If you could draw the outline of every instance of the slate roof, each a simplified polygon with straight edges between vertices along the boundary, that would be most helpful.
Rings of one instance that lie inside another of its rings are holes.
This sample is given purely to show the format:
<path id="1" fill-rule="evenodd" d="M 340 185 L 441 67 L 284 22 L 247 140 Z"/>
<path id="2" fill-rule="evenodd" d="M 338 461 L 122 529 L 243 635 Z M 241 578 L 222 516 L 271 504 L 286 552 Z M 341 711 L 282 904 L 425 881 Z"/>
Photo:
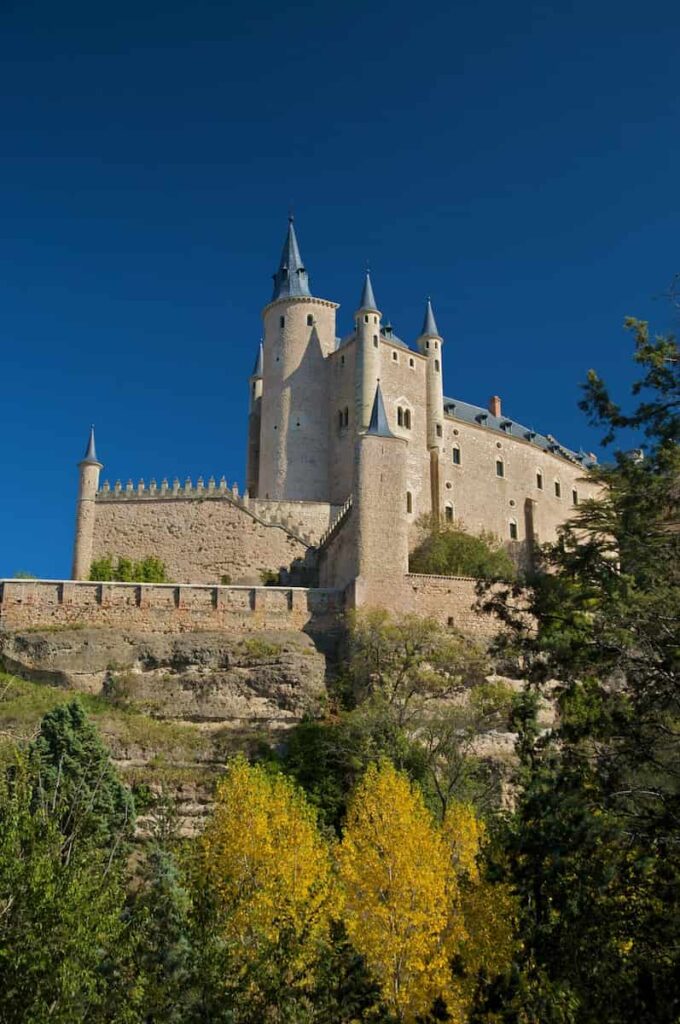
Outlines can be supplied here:
<path id="1" fill-rule="evenodd" d="M 359 310 L 368 309 L 379 311 L 376 302 L 373 290 L 369 271 L 366 271 L 366 273 L 359 306 Z"/>
<path id="2" fill-rule="evenodd" d="M 292 296 L 310 296 L 308 276 L 302 260 L 293 221 L 293 217 L 289 215 L 287 235 L 285 239 L 277 272 L 273 275 L 274 287 L 271 301 Z"/>
<path id="3" fill-rule="evenodd" d="M 366 432 L 367 434 L 391 438 L 396 436 L 390 431 L 381 390 L 379 382 L 376 389 L 370 421 Z"/>
<path id="4" fill-rule="evenodd" d="M 95 437 L 94 426 L 92 426 L 90 432 L 86 451 L 84 457 L 81 461 L 81 464 L 88 464 L 101 465 L 97 457 L 95 443 Z"/>
<path id="5" fill-rule="evenodd" d="M 428 296 L 426 307 L 423 324 L 421 332 L 421 336 L 426 335 L 437 337 L 441 337 L 439 333 L 434 315 L 430 298 Z"/>
<path id="6" fill-rule="evenodd" d="M 499 434 L 526 441 L 549 453 L 557 455 L 575 464 L 588 468 L 596 465 L 597 460 L 581 450 L 577 453 L 560 444 L 551 434 L 543 435 L 505 416 L 497 417 L 491 414 L 487 409 L 456 399 L 444 397 L 444 411 L 447 416 L 491 430 Z"/>

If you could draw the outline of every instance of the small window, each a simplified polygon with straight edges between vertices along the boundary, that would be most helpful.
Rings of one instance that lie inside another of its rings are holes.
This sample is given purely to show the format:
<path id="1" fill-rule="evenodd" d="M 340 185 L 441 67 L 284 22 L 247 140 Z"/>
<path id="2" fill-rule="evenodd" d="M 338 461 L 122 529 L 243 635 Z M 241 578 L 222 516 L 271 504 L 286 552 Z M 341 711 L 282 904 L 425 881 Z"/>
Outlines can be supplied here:
<path id="1" fill-rule="evenodd" d="M 284 316 L 280 316 L 279 322 L 280 326 L 280 328 L 283 328 L 285 324 L 285 318 Z"/>
<path id="2" fill-rule="evenodd" d="M 559 480 L 555 480 L 554 483 L 554 492 L 556 497 L 559 498 L 561 497 L 561 485 Z"/>
<path id="3" fill-rule="evenodd" d="M 441 424 L 436 424 L 436 436 L 440 438 L 442 437 L 442 428 Z"/>
<path id="4" fill-rule="evenodd" d="M 343 414 L 342 410 L 338 410 L 338 428 L 342 430 L 343 424 Z"/>
<path id="5" fill-rule="evenodd" d="M 578 505 L 579 501 L 579 497 L 578 492 L 576 489 L 572 490 L 572 504 L 574 505 Z"/>
<path id="6" fill-rule="evenodd" d="M 440 370 L 440 365 L 439 360 L 435 360 L 435 372 L 439 372 Z"/>
<path id="7" fill-rule="evenodd" d="M 409 358 L 409 366 L 410 368 L 414 368 L 415 366 L 415 362 L 413 358 Z"/>
<path id="8" fill-rule="evenodd" d="M 379 343 L 378 340 L 378 336 L 376 335 L 373 336 L 373 341 L 374 347 L 376 347 L 377 348 Z"/>
<path id="9" fill-rule="evenodd" d="M 374 324 L 376 324 L 378 323 L 378 319 L 377 316 L 374 316 L 373 319 Z"/>
<path id="10" fill-rule="evenodd" d="M 404 412 L 402 407 L 398 407 L 397 412 L 397 425 L 400 427 L 404 426 Z"/>
<path id="11" fill-rule="evenodd" d="M 543 477 L 542 473 L 539 469 L 536 474 L 536 485 L 537 489 L 542 490 L 543 488 Z"/>
<path id="12" fill-rule="evenodd" d="M 347 427 L 349 422 L 349 411 L 348 407 L 344 407 L 343 420 L 343 424 L 346 428 Z"/>
<path id="13" fill-rule="evenodd" d="M 392 352 L 392 357 L 393 361 L 398 362 L 398 353 L 395 351 Z"/>
<path id="14" fill-rule="evenodd" d="M 497 477 L 502 478 L 504 477 L 504 464 L 502 460 L 498 459 L 496 462 L 496 473 Z"/>
<path id="15" fill-rule="evenodd" d="M 314 318 L 312 314 L 308 314 L 307 317 L 307 325 L 309 326 L 313 326 L 314 322 Z"/>
<path id="16" fill-rule="evenodd" d="M 509 535 L 511 540 L 516 541 L 518 538 L 518 528 L 517 523 L 513 518 L 509 522 Z"/>
<path id="17" fill-rule="evenodd" d="M 345 358 L 343 354 L 340 361 L 342 366 L 346 365 L 345 364 Z"/>
<path id="18" fill-rule="evenodd" d="M 454 445 L 452 452 L 452 461 L 454 465 L 461 465 L 461 454 L 460 449 L 458 445 Z"/>
<path id="19" fill-rule="evenodd" d="M 406 409 L 404 411 L 404 428 L 411 430 L 411 414 L 410 410 Z"/>
<path id="20" fill-rule="evenodd" d="M 434 344 L 435 351 L 438 351 L 438 342 L 435 341 Z"/>
<path id="21" fill-rule="evenodd" d="M 429 349 L 430 345 L 428 340 L 427 342 L 426 340 L 426 349 L 430 350 Z"/>
<path id="22" fill-rule="evenodd" d="M 411 492 L 407 492 L 406 497 L 406 510 L 408 514 L 412 513 L 413 509 L 412 495 Z"/>
<path id="23" fill-rule="evenodd" d="M 445 505 L 445 522 L 453 522 L 453 507 L 450 505 Z"/>
<path id="24" fill-rule="evenodd" d="M 364 317 L 364 321 L 366 324 L 369 323 L 369 319 L 368 315 L 365 315 Z"/>

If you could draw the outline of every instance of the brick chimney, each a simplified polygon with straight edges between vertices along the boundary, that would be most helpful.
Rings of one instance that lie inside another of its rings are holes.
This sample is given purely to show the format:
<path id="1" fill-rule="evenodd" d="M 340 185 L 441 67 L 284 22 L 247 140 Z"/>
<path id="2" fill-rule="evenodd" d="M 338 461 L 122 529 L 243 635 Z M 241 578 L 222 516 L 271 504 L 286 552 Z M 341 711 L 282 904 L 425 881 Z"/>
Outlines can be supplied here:
<path id="1" fill-rule="evenodd" d="M 490 414 L 496 417 L 500 418 L 502 414 L 501 405 L 501 398 L 496 395 L 489 398 L 488 409 Z"/>

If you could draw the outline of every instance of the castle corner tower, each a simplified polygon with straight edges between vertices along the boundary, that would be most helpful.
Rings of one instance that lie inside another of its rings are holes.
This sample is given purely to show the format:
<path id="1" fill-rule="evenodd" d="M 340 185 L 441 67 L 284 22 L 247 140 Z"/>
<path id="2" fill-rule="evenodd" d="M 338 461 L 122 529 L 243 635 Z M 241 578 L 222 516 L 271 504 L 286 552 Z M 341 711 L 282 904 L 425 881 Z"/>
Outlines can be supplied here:
<path id="1" fill-rule="evenodd" d="M 95 519 L 95 503 L 101 469 L 103 465 L 98 459 L 96 453 L 94 427 L 92 425 L 85 454 L 82 460 L 78 463 L 79 475 L 79 487 L 77 503 L 76 524 L 72 570 L 72 578 L 76 580 L 88 579 L 92 560 Z"/>
<path id="2" fill-rule="evenodd" d="M 256 492 L 260 499 L 315 501 L 328 502 L 329 491 L 328 470 L 329 457 L 328 444 L 329 425 L 328 386 L 325 358 L 336 348 L 335 324 L 337 304 L 314 296 L 310 292 L 308 273 L 302 259 L 293 221 L 290 217 L 279 266 L 275 274 L 272 299 L 263 312 L 264 328 L 258 482 Z"/>
<path id="3" fill-rule="evenodd" d="M 418 351 L 426 357 L 426 390 L 427 444 L 430 455 L 430 475 L 432 512 L 435 517 L 439 517 L 441 501 L 440 488 L 440 455 L 443 448 L 444 418 L 442 356 L 443 340 L 437 326 L 430 298 L 428 296 L 421 333 L 417 340 Z"/>

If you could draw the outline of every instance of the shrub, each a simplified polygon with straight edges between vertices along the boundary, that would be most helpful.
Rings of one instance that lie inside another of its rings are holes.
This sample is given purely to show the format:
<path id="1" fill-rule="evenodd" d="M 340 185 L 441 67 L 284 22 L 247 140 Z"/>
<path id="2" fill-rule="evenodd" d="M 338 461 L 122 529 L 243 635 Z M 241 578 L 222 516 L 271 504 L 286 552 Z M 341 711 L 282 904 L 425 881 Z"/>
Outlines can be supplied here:
<path id="1" fill-rule="evenodd" d="M 141 560 L 136 562 L 124 557 L 119 556 L 116 562 L 110 555 L 92 562 L 89 579 L 98 582 L 133 582 L 164 583 L 171 582 L 168 578 L 165 564 L 155 556 L 148 556 Z"/>
<path id="2" fill-rule="evenodd" d="M 445 526 L 435 522 L 428 522 L 428 533 L 410 556 L 409 571 L 416 573 L 510 580 L 516 576 L 516 569 L 512 559 L 493 534 L 485 532 L 478 536 L 470 535 L 459 525 Z"/>

